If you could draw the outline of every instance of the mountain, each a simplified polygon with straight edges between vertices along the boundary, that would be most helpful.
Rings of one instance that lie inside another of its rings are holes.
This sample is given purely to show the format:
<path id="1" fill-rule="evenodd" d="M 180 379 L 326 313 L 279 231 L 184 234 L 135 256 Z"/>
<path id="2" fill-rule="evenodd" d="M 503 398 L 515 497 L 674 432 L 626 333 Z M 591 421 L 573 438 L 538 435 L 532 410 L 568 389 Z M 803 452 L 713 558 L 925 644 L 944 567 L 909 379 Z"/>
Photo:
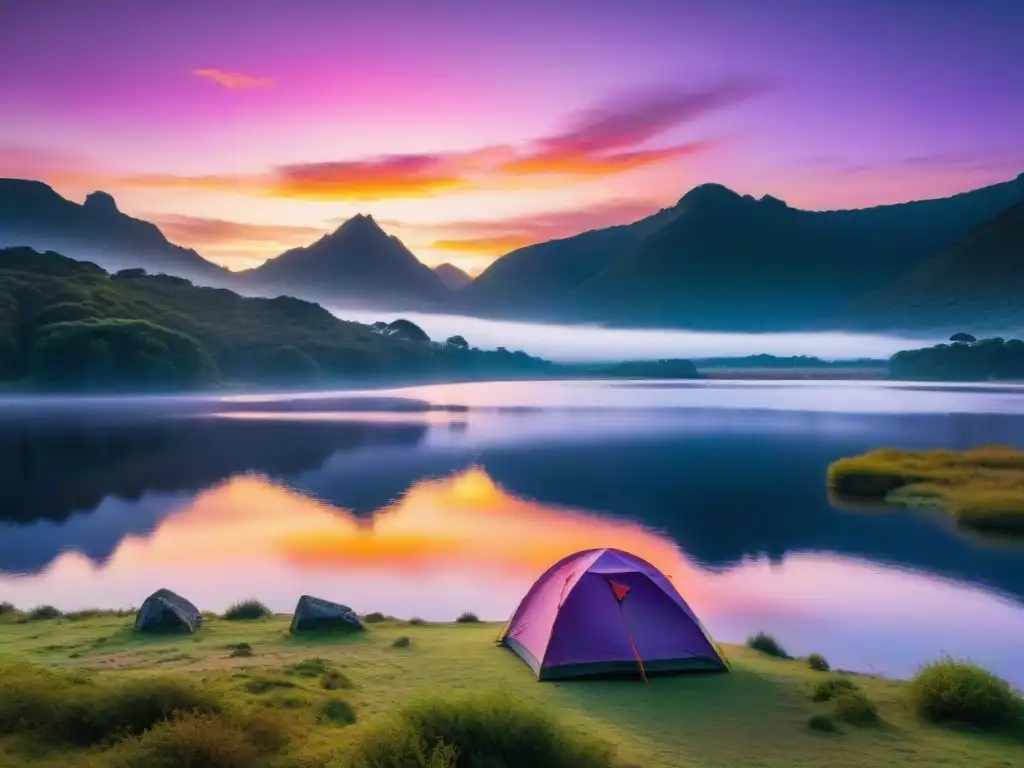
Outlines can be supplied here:
<path id="1" fill-rule="evenodd" d="M 308 246 L 292 249 L 254 269 L 236 274 L 246 287 L 264 292 L 286 293 L 321 302 L 371 306 L 375 308 L 390 306 L 404 310 L 437 306 L 451 297 L 451 292 L 434 271 L 420 262 L 396 237 L 387 235 L 370 216 L 360 214 L 343 223 L 338 229 Z"/>
<path id="2" fill-rule="evenodd" d="M 690 191 L 676 205 L 634 224 L 599 230 L 514 251 L 498 260 L 457 297 L 473 312 L 622 326 L 683 327 L 705 330 L 748 331 L 794 330 L 812 326 L 862 295 L 878 289 L 951 244 L 1000 211 L 1024 199 L 1023 174 L 1014 180 L 950 197 L 857 210 L 813 211 L 795 209 L 772 196 L 746 197 L 718 184 L 704 184 Z"/>
<path id="3" fill-rule="evenodd" d="M 595 275 L 636 246 L 645 237 L 666 224 L 675 214 L 674 209 L 665 209 L 635 223 L 588 231 L 574 236 L 540 243 L 515 250 L 498 259 L 459 293 L 455 300 L 460 309 L 476 314 L 511 316 L 534 319 L 552 319 L 562 314 L 561 302 L 568 292 Z"/>
<path id="4" fill-rule="evenodd" d="M 434 272 L 447 287 L 453 291 L 457 291 L 463 288 L 471 282 L 472 278 L 463 270 L 449 263 L 444 263 L 434 267 Z"/>
<path id="5" fill-rule="evenodd" d="M 973 231 L 948 248 L 881 288 L 855 301 L 834 319 L 835 327 L 849 330 L 912 332 L 925 327 L 940 332 L 1003 333 L 1024 331 L 1024 202 L 1019 202 Z"/>
<path id="6" fill-rule="evenodd" d="M 0 182 L 0 247 L 27 246 L 40 251 L 56 250 L 78 259 L 94 262 L 111 271 L 127 268 L 143 268 L 150 272 L 162 272 L 213 285 L 221 285 L 230 280 L 231 273 L 201 257 L 197 252 L 170 243 L 154 224 L 128 216 L 120 211 L 112 195 L 99 191 L 89 194 L 82 205 L 68 200 L 40 181 L 4 178 Z"/>

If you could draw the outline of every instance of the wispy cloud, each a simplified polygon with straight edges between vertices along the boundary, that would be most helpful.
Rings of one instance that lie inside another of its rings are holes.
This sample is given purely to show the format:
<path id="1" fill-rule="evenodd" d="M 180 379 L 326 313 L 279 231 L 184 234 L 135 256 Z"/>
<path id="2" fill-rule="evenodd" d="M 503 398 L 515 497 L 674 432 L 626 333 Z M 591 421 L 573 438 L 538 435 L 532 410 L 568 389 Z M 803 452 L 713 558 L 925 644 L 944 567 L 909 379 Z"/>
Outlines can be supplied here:
<path id="1" fill-rule="evenodd" d="M 414 227 L 395 222 L 385 222 L 410 232 L 409 239 L 423 239 L 425 246 L 433 250 L 446 251 L 473 256 L 491 257 L 540 242 L 572 236 L 588 230 L 631 223 L 658 211 L 662 206 L 651 200 L 613 200 L 575 209 L 489 220 L 452 221 L 426 226 Z"/>
<path id="2" fill-rule="evenodd" d="M 257 224 L 230 220 L 171 214 L 153 214 L 144 217 L 156 224 L 171 241 L 195 247 L 244 244 L 245 243 L 287 245 L 308 241 L 324 234 L 324 229 L 306 226 L 273 224 Z"/>
<path id="3" fill-rule="evenodd" d="M 203 79 L 217 84 L 228 89 L 264 89 L 273 87 L 277 82 L 272 78 L 262 77 L 256 77 L 240 73 L 228 71 L 216 68 L 202 68 L 192 70 L 192 74 Z"/>
<path id="4" fill-rule="evenodd" d="M 699 91 L 672 90 L 648 91 L 622 95 L 599 106 L 573 114 L 564 127 L 547 136 L 519 145 L 510 144 L 478 147 L 467 151 L 409 154 L 388 154 L 364 158 L 277 166 L 264 173 L 242 176 L 226 175 L 180 176 L 162 174 L 133 176 L 125 182 L 136 186 L 211 189 L 277 197 L 323 201 L 366 201 L 427 196 L 458 191 L 499 188 L 513 184 L 520 188 L 530 185 L 549 186 L 615 176 L 649 166 L 664 164 L 708 151 L 716 142 L 707 138 L 648 148 L 647 142 L 713 111 L 755 96 L 761 88 L 747 83 L 729 83 Z"/>

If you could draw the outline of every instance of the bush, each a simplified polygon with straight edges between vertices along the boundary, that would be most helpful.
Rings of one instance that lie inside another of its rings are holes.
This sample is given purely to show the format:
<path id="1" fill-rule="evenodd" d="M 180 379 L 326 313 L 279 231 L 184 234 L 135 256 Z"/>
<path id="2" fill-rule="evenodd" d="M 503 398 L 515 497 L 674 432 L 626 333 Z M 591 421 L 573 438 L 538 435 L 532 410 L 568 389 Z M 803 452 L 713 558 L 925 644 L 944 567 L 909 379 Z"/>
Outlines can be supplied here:
<path id="1" fill-rule="evenodd" d="M 49 620 L 59 618 L 63 616 L 62 612 L 53 606 L 49 605 L 42 605 L 32 609 L 25 617 L 29 620 Z"/>
<path id="2" fill-rule="evenodd" d="M 348 725 L 356 722 L 356 715 L 354 710 L 346 701 L 339 699 L 328 699 L 322 706 L 320 712 L 320 720 L 325 719 L 333 723 L 343 725 Z"/>
<path id="3" fill-rule="evenodd" d="M 423 619 L 419 617 L 413 617 L 407 622 L 411 625 L 425 625 L 427 622 Z"/>
<path id="4" fill-rule="evenodd" d="M 12 603 L 5 601 L 0 602 L 0 616 L 8 614 L 13 614 L 18 613 L 17 609 Z"/>
<path id="5" fill-rule="evenodd" d="M 405 648 L 410 646 L 411 642 L 410 638 L 406 636 L 401 636 L 392 643 L 392 647 L 397 648 Z"/>
<path id="6" fill-rule="evenodd" d="M 944 659 L 924 666 L 909 683 L 906 691 L 911 708 L 925 719 L 934 722 L 960 722 L 982 727 L 996 727 L 1010 724 L 1024 716 L 1024 705 L 1019 694 L 1012 689 L 1009 683 L 977 665 L 952 659 Z"/>
<path id="7" fill-rule="evenodd" d="M 229 719 L 223 716 L 197 713 L 177 713 L 117 750 L 119 759 L 117 764 L 126 768 L 174 768 L 193 766 L 207 768 L 246 768 L 263 756 L 278 753 L 287 743 L 291 734 L 279 719 L 264 711 L 252 710 L 237 718 Z"/>
<path id="8" fill-rule="evenodd" d="M 835 717 L 851 724 L 861 726 L 873 724 L 878 721 L 877 707 L 859 690 L 847 690 L 839 692 L 834 698 L 833 709 Z"/>
<path id="9" fill-rule="evenodd" d="M 328 667 L 327 663 L 324 659 L 316 658 L 306 659 L 291 666 L 287 671 L 292 674 L 295 674 L 306 677 L 315 677 L 327 671 Z"/>
<path id="10" fill-rule="evenodd" d="M 758 634 L 748 638 L 747 643 L 748 647 L 770 656 L 787 659 L 790 657 L 774 637 L 763 632 L 759 632 Z"/>
<path id="11" fill-rule="evenodd" d="M 236 603 L 230 606 L 224 613 L 223 618 L 227 620 L 255 620 L 273 615 L 271 609 L 259 600 L 253 599 L 248 599 Z"/>
<path id="12" fill-rule="evenodd" d="M 808 726 L 813 730 L 824 732 L 835 732 L 837 728 L 834 722 L 829 716 L 822 714 L 815 714 L 808 719 Z"/>
<path id="13" fill-rule="evenodd" d="M 252 646 L 246 642 L 242 642 L 230 647 L 232 648 L 230 655 L 231 658 L 240 657 L 251 657 L 254 655 Z"/>
<path id="14" fill-rule="evenodd" d="M 386 620 L 385 614 L 378 612 L 372 612 L 365 615 L 363 618 L 364 623 L 377 623 L 382 622 Z"/>
<path id="15" fill-rule="evenodd" d="M 349 677 L 339 670 L 328 670 L 321 676 L 321 687 L 327 690 L 350 689 L 355 687 Z"/>
<path id="16" fill-rule="evenodd" d="M 840 693 L 859 690 L 854 682 L 845 678 L 837 677 L 820 681 L 813 686 L 810 697 L 813 701 L 818 702 L 828 701 Z"/>
<path id="17" fill-rule="evenodd" d="M 827 672 L 830 670 L 830 666 L 826 659 L 821 654 L 813 653 L 808 656 L 808 665 L 811 669 L 816 671 Z"/>
<path id="18" fill-rule="evenodd" d="M 78 673 L 56 672 L 22 664 L 0 665 L 0 733 L 36 732 L 49 740 L 70 743 L 83 746 L 112 741 L 125 735 L 137 735 L 170 718 L 177 712 L 190 711 L 217 715 L 223 710 L 218 698 L 187 682 L 163 677 L 144 677 L 119 680 L 95 679 Z"/>
<path id="19" fill-rule="evenodd" d="M 480 620 L 478 616 L 475 613 L 466 611 L 456 618 L 456 622 L 461 623 L 478 623 Z"/>
<path id="20" fill-rule="evenodd" d="M 434 768 L 453 768 L 457 765 L 499 768 L 528 765 L 532 768 L 609 768 L 615 764 L 611 750 L 604 744 L 560 726 L 557 718 L 542 708 L 513 700 L 507 693 L 499 691 L 488 694 L 471 694 L 445 699 L 428 699 L 413 703 L 390 717 L 383 718 L 357 734 L 347 749 L 332 766 L 339 768 L 367 768 L 371 766 L 430 766 Z"/>

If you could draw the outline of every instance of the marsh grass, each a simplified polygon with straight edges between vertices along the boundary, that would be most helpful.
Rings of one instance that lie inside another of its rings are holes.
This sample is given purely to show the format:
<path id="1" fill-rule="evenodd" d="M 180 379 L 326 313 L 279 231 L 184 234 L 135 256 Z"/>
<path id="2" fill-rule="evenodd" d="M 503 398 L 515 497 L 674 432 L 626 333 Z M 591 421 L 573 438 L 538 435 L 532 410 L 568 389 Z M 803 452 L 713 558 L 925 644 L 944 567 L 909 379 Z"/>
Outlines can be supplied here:
<path id="1" fill-rule="evenodd" d="M 839 498 L 872 499 L 895 505 L 919 507 L 938 507 L 946 510 L 957 524 L 981 530 L 1024 535 L 1024 451 L 1002 446 L 987 446 L 960 452 L 947 450 L 911 451 L 884 448 L 836 461 L 828 469 L 828 486 Z"/>
<path id="2" fill-rule="evenodd" d="M 242 620 L 256 620 L 272 616 L 274 614 L 269 607 L 257 599 L 250 598 L 233 604 L 224 612 L 222 619 L 235 621 Z"/>
<path id="3" fill-rule="evenodd" d="M 764 654 L 782 659 L 786 659 L 790 658 L 781 645 L 773 636 L 763 632 L 759 633 L 747 639 L 747 646 Z"/>
<path id="4" fill-rule="evenodd" d="M 1024 701 L 1008 682 L 975 664 L 947 658 L 926 665 L 919 670 L 905 690 L 910 707 L 921 717 L 931 722 L 957 722 L 980 727 L 1001 727 L 1021 722 L 1024 717 Z"/>

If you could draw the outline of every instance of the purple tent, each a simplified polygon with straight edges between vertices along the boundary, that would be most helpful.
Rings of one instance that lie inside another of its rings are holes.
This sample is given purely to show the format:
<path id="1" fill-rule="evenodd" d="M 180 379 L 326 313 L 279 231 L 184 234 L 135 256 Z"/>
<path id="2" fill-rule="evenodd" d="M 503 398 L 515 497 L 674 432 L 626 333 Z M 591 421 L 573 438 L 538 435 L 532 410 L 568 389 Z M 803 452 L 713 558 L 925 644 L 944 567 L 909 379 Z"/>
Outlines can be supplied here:
<path id="1" fill-rule="evenodd" d="M 621 550 L 606 548 L 586 550 L 570 555 L 549 568 L 532 586 L 510 619 L 500 640 L 525 660 L 541 680 L 638 671 L 646 680 L 646 673 L 691 670 L 728 670 L 728 665 L 702 627 L 698 619 L 666 577 L 647 561 Z"/>

